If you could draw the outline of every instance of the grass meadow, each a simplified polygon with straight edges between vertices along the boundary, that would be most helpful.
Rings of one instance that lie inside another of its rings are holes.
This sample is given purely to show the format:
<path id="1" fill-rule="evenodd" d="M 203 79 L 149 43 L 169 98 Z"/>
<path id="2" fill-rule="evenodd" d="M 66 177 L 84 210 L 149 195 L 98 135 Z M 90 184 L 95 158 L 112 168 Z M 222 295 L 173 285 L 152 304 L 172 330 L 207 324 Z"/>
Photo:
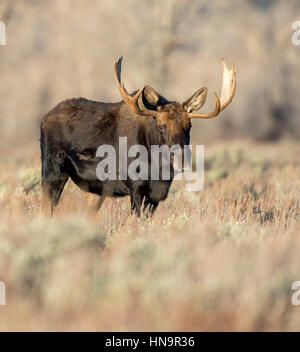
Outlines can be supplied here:
<path id="1" fill-rule="evenodd" d="M 130 215 L 129 199 L 106 199 L 98 215 L 89 211 L 92 199 L 69 181 L 53 218 L 44 217 L 41 212 L 40 169 L 39 155 L 24 160 L 0 158 L 0 280 L 6 283 L 7 306 L 0 306 L 0 330 L 43 331 L 79 331 L 94 330 L 135 331 L 139 330 L 164 331 L 241 331 L 300 330 L 300 307 L 292 304 L 292 282 L 300 280 L 300 152 L 299 143 L 286 140 L 275 143 L 259 143 L 242 141 L 220 142 L 205 146 L 205 184 L 201 192 L 186 192 L 183 182 L 174 182 L 166 202 L 161 202 L 152 220 Z"/>

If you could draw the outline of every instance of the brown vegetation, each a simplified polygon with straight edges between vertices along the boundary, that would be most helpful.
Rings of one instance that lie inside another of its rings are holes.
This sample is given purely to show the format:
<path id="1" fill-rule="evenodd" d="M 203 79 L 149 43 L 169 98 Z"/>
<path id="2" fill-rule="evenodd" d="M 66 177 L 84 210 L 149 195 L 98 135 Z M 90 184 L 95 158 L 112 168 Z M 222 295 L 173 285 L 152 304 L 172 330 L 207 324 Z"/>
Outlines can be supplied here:
<path id="1" fill-rule="evenodd" d="M 300 321 L 300 308 L 291 304 L 292 282 L 300 279 L 299 262 L 300 240 L 300 170 L 299 145 L 286 141 L 276 144 L 254 144 L 250 142 L 238 142 L 206 146 L 205 188 L 199 193 L 188 193 L 179 181 L 173 184 L 168 199 L 160 204 L 154 217 L 149 219 L 130 216 L 129 199 L 107 200 L 96 217 L 88 213 L 86 195 L 69 181 L 54 219 L 44 218 L 40 213 L 40 185 L 34 186 L 40 177 L 40 165 L 37 157 L 24 165 L 2 159 L 0 163 L 0 258 L 1 278 L 7 285 L 7 307 L 1 307 L 0 330 L 274 330 L 298 330 Z M 32 189 L 27 195 L 24 190 Z"/>

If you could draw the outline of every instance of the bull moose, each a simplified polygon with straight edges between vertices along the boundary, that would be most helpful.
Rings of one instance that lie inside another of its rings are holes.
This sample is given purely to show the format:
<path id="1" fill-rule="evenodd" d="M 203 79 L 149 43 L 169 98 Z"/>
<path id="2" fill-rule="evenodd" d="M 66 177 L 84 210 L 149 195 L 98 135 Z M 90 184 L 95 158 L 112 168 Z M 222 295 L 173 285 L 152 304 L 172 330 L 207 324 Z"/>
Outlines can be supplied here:
<path id="1" fill-rule="evenodd" d="M 134 145 L 143 145 L 149 150 L 152 145 L 179 145 L 181 149 L 190 142 L 191 118 L 208 119 L 215 117 L 231 103 L 235 92 L 236 82 L 235 76 L 236 70 L 233 66 L 230 70 L 222 58 L 223 72 L 223 82 L 220 100 L 214 92 L 215 104 L 214 111 L 207 113 L 196 112 L 204 105 L 207 94 L 207 87 L 200 88 L 188 99 L 181 104 L 169 101 L 156 92 L 152 87 L 146 85 L 130 95 L 121 81 L 121 70 L 122 56 L 114 62 L 114 76 L 123 101 L 114 103 L 97 102 L 81 98 L 64 100 L 52 109 L 41 121 L 41 136 L 40 141 L 42 169 L 42 183 L 43 199 L 53 212 L 53 208 L 57 205 L 66 182 L 70 177 L 77 186 L 83 190 L 101 196 L 96 207 L 98 210 L 106 197 L 115 197 L 130 196 L 131 204 L 131 211 L 140 216 L 142 210 L 147 214 L 153 215 L 160 201 L 165 200 L 174 176 L 173 171 L 168 180 L 163 180 L 121 179 L 118 174 L 115 179 L 99 180 L 96 173 L 96 169 L 100 159 L 97 155 L 97 148 L 102 145 L 112 145 L 117 151 L 119 147 L 119 137 L 127 137 L 127 147 Z"/>

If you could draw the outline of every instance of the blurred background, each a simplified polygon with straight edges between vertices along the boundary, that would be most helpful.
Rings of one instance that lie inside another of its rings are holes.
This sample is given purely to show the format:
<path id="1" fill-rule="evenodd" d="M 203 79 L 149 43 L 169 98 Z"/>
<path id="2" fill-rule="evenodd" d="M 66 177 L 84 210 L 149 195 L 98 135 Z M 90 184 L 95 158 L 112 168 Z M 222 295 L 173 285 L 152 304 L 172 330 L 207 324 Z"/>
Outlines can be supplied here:
<path id="1" fill-rule="evenodd" d="M 300 280 L 299 262 L 300 242 L 300 98 L 300 46 L 292 44 L 292 24 L 300 20 L 300 0 L 294 0 L 109 0 L 0 0 L 0 20 L 6 23 L 7 45 L 0 48 L 0 280 L 6 283 L 8 305 L 0 309 L 0 331 L 129 331 L 299 331 L 300 321 L 299 307 L 292 305 L 292 283 Z M 82 96 L 92 100 L 112 102 L 121 100 L 113 75 L 113 60 L 123 54 L 123 79 L 130 92 L 148 83 L 168 99 L 182 102 L 202 86 L 209 88 L 208 100 L 203 112 L 214 108 L 213 90 L 220 95 L 222 76 L 220 57 L 237 66 L 237 91 L 232 103 L 217 119 L 193 121 L 192 144 L 205 144 L 205 183 L 202 192 L 186 192 L 183 182 L 174 182 L 165 202 L 161 202 L 153 219 L 131 217 L 128 197 L 106 200 L 97 215 L 91 213 L 87 195 L 71 182 L 66 185 L 62 198 L 51 221 L 41 210 L 41 176 L 39 154 L 39 127 L 41 118 L 63 99 Z"/>
<path id="2" fill-rule="evenodd" d="M 69 98 L 82 96 L 89 99 L 108 102 L 121 100 L 113 76 L 112 66 L 114 59 L 120 55 L 124 55 L 123 74 L 128 90 L 132 91 L 148 83 L 170 100 L 183 101 L 204 84 L 210 89 L 206 110 L 213 108 L 213 91 L 221 92 L 222 70 L 219 58 L 223 56 L 228 65 L 233 63 L 238 67 L 236 96 L 232 104 L 218 120 L 193 122 L 192 141 L 203 143 L 214 140 L 248 137 L 252 139 L 273 141 L 282 138 L 300 138 L 299 110 L 300 45 L 295 47 L 291 41 L 293 22 L 300 19 L 300 0 L 243 0 L 216 0 L 212 1 L 200 0 L 121 0 L 0 0 L 0 19 L 6 23 L 7 46 L 0 46 L 0 147 L 2 152 L 9 150 L 38 151 L 39 125 L 41 117 L 60 101 Z"/>

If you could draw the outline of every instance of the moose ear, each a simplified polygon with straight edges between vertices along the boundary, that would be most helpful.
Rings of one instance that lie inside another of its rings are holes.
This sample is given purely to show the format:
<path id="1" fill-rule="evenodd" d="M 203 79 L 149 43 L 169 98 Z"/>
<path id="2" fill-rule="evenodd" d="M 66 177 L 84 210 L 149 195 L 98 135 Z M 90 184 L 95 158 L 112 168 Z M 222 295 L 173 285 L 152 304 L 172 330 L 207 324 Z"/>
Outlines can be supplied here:
<path id="1" fill-rule="evenodd" d="M 147 85 L 144 88 L 142 96 L 143 100 L 142 100 L 145 107 L 149 109 L 156 110 L 160 102 L 160 95 L 151 87 Z"/>
<path id="2" fill-rule="evenodd" d="M 205 102 L 207 94 L 207 88 L 205 87 L 198 89 L 189 99 L 187 99 L 182 105 L 185 111 L 189 112 L 188 113 L 199 110 L 203 105 Z"/>

